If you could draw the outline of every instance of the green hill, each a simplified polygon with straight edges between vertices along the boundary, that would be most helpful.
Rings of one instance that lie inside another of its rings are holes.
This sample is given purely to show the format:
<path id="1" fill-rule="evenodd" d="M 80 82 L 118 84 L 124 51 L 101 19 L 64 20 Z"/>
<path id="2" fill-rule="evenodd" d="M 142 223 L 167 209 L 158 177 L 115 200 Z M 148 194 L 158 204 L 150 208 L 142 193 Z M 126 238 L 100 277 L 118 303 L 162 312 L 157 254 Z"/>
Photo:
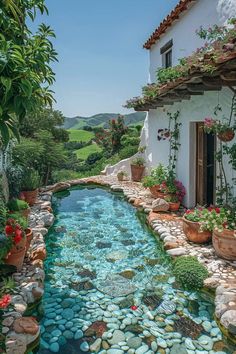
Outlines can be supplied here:
<path id="1" fill-rule="evenodd" d="M 69 134 L 69 141 L 73 141 L 78 142 L 78 141 L 87 142 L 89 141 L 95 136 L 93 132 L 86 131 L 84 130 L 70 129 L 68 130 Z"/>
<path id="2" fill-rule="evenodd" d="M 71 118 L 65 118 L 64 128 L 67 129 L 80 129 L 85 126 L 92 126 L 90 127 L 100 126 L 106 128 L 109 126 L 109 120 L 118 118 L 118 114 L 114 113 L 102 113 L 89 117 L 81 117 L 79 116 Z M 125 115 L 124 116 L 126 125 L 143 124 L 146 114 L 145 112 L 137 112 Z"/>

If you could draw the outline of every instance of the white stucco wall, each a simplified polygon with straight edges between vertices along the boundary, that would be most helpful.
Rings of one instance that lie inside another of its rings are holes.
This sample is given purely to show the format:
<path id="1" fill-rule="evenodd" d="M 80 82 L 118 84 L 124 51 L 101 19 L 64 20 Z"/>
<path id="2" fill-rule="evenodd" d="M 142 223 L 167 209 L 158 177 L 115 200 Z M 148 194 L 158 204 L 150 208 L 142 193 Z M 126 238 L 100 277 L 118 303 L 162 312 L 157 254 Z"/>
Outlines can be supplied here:
<path id="1" fill-rule="evenodd" d="M 193 126 L 191 123 L 203 121 L 206 117 L 214 117 L 214 109 L 218 103 L 223 107 L 222 116 L 229 117 L 232 97 L 232 92 L 227 88 L 218 93 L 216 92 L 207 92 L 202 96 L 192 96 L 191 100 L 180 103 L 176 103 L 172 106 L 169 106 L 150 111 L 147 115 L 141 137 L 141 145 L 146 146 L 145 157 L 147 164 L 149 170 L 161 163 L 168 166 L 169 148 L 169 140 L 157 140 L 158 129 L 168 128 L 168 120 L 167 111 L 173 113 L 180 109 L 180 115 L 179 120 L 182 124 L 181 128 L 180 141 L 181 144 L 178 155 L 177 168 L 177 174 L 178 178 L 184 185 L 188 192 L 184 202 L 186 206 L 190 207 L 195 205 L 195 170 L 196 166 L 195 161 L 195 150 L 196 146 L 194 137 Z M 227 163 L 226 165 L 228 178 L 232 186 L 233 171 Z"/>
<path id="2" fill-rule="evenodd" d="M 190 55 L 199 47 L 203 45 L 204 41 L 199 38 L 196 34 L 196 30 L 200 28 L 201 24 L 205 29 L 215 24 L 221 25 L 227 22 L 228 18 L 236 16 L 236 0 L 199 0 L 187 11 L 183 12 L 183 14 L 161 37 L 156 44 L 152 46 L 149 52 L 150 54 L 149 82 L 151 83 L 156 81 L 156 72 L 158 68 L 162 67 L 162 58 L 160 54 L 160 50 L 169 40 L 173 39 L 172 56 L 173 54 L 173 65 L 177 65 L 179 59 Z"/>

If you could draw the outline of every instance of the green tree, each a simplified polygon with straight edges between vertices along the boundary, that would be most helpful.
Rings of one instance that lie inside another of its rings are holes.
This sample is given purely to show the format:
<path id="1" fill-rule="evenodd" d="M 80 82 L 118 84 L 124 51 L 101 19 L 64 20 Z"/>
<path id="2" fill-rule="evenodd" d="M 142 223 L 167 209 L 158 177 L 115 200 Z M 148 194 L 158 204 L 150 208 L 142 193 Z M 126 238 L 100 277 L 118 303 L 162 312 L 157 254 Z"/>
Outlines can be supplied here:
<path id="1" fill-rule="evenodd" d="M 34 35 L 29 29 L 28 24 L 30 18 L 34 22 L 36 15 L 38 9 L 42 14 L 47 11 L 44 0 L 0 0 L 0 133 L 1 143 L 6 147 L 12 135 L 19 139 L 19 124 L 24 118 L 27 112 L 33 111 L 43 104 L 47 105 L 51 105 L 53 101 L 52 91 L 49 89 L 54 80 L 54 74 L 50 66 L 51 62 L 56 60 L 56 53 L 50 40 L 50 37 L 55 37 L 54 33 L 49 26 L 41 24 Z"/>
<path id="2" fill-rule="evenodd" d="M 31 138 L 35 138 L 36 134 L 39 130 L 44 130 L 48 131 L 52 134 L 54 139 L 58 142 L 65 142 L 69 141 L 69 134 L 66 130 L 62 128 L 65 118 L 61 112 L 57 110 L 53 110 L 52 108 L 46 108 L 42 107 L 35 112 L 26 115 L 25 119 L 23 121 L 20 125 L 19 129 L 21 136 Z"/>

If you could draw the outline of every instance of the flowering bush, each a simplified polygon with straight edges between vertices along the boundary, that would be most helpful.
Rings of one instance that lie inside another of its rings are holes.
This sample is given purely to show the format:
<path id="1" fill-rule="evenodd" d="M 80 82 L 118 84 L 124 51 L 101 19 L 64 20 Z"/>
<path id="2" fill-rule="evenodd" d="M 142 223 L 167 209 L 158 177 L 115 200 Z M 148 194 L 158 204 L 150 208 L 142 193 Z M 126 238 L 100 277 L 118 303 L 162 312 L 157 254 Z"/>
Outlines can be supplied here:
<path id="1" fill-rule="evenodd" d="M 190 209 L 185 212 L 184 217 L 188 220 L 194 222 L 198 222 L 201 224 L 200 231 L 212 231 L 215 229 L 222 232 L 224 228 L 232 230 L 236 229 L 235 228 L 235 221 L 236 213 L 230 210 L 225 208 L 213 207 L 207 208 L 197 208 L 190 210 Z"/>
<path id="2" fill-rule="evenodd" d="M 186 190 L 182 183 L 179 181 L 175 179 L 168 179 L 168 180 L 160 184 L 160 190 L 162 193 L 169 194 L 175 194 L 179 201 L 182 202 L 184 197 L 186 194 Z"/>
<path id="3" fill-rule="evenodd" d="M 4 309 L 8 307 L 11 302 L 11 296 L 8 294 L 3 295 L 0 299 L 0 309 Z"/>

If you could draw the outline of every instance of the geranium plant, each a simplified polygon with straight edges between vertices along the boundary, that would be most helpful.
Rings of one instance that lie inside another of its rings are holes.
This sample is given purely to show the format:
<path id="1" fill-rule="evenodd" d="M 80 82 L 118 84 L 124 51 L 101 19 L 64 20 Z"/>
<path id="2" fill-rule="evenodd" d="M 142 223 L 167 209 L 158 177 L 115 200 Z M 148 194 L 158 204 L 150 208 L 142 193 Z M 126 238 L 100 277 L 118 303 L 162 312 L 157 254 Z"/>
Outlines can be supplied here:
<path id="1" fill-rule="evenodd" d="M 211 133 L 216 134 L 223 133 L 229 130 L 234 130 L 235 128 L 234 126 L 232 127 L 229 126 L 229 122 L 226 122 L 215 119 L 208 117 L 204 119 L 204 131 L 209 134 Z"/>
<path id="2" fill-rule="evenodd" d="M 20 242 L 25 240 L 25 233 L 24 229 L 20 223 L 15 219 L 13 218 L 9 218 L 6 223 L 5 230 L 6 236 L 8 237 L 11 242 L 12 247 L 15 247 L 17 250 L 22 248 L 22 242 Z"/>
<path id="3" fill-rule="evenodd" d="M 226 208 L 212 207 L 207 208 L 201 208 L 189 209 L 185 212 L 184 217 L 188 220 L 194 222 L 198 222 L 201 224 L 200 231 L 212 231 L 215 229 L 222 232 L 224 228 L 234 230 L 235 226 L 235 221 L 236 213 Z"/>

